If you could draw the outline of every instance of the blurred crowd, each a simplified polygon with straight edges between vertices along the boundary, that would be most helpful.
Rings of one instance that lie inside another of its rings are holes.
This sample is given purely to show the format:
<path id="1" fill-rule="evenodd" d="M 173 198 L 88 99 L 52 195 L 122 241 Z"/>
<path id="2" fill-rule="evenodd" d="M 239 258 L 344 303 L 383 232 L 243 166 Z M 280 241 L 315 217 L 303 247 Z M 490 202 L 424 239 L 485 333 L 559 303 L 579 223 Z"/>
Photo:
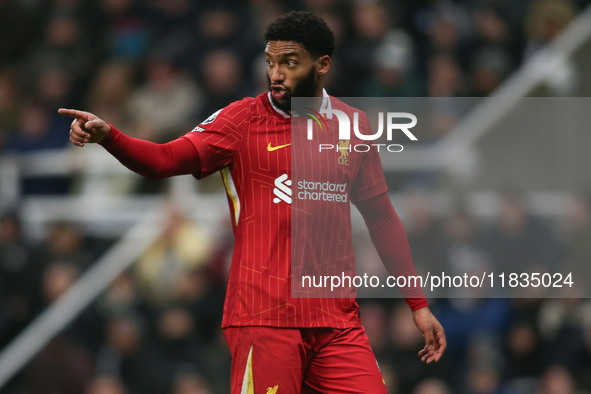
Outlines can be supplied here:
<path id="1" fill-rule="evenodd" d="M 308 9 L 325 18 L 335 33 L 337 45 L 326 91 L 335 96 L 412 97 L 488 96 L 515 69 L 553 38 L 590 2 L 586 0 L 292 0 L 222 0 L 213 2 L 180 0 L 0 0 L 0 156 L 68 147 L 69 120 L 55 113 L 60 106 L 90 110 L 130 135 L 161 143 L 184 134 L 207 116 L 231 102 L 266 90 L 263 32 L 266 25 L 287 10 Z M 220 327 L 226 280 L 233 239 L 228 230 L 217 240 L 204 228 L 172 209 L 163 235 L 146 253 L 22 370 L 3 392 L 10 394 L 199 394 L 228 392 L 230 357 Z M 572 394 L 591 391 L 591 305 L 585 299 L 471 299 L 436 299 L 431 307 L 447 330 L 449 350 L 440 364 L 424 367 L 416 356 L 422 341 L 407 307 L 398 300 L 362 300 L 363 321 L 391 394 Z M 427 201 L 417 198 L 408 203 L 407 227 L 415 261 L 455 268 L 480 256 L 512 268 L 531 261 L 549 268 L 563 263 L 578 268 L 587 266 L 591 255 L 591 219 L 589 201 L 576 195 L 564 223 L 546 223 L 528 214 L 528 205 L 516 195 L 507 195 L 495 221 L 482 222 L 463 210 L 443 218 L 431 214 Z M 25 238 L 18 214 L 4 212 L 0 220 L 0 348 L 4 348 L 31 320 L 61 295 L 116 241 L 93 238 L 72 222 L 53 222 L 41 243 Z M 70 194 L 71 178 L 27 179 L 22 186 L 24 194 Z"/>
<path id="2" fill-rule="evenodd" d="M 122 274 L 63 331 L 38 353 L 4 390 L 8 394 L 200 394 L 228 392 L 231 360 L 220 326 L 233 240 L 229 226 L 214 240 L 208 228 L 187 219 L 179 210 L 171 206 L 163 234 L 141 255 L 133 266 Z M 431 299 L 430 307 L 446 329 L 448 349 L 440 363 L 425 367 L 416 354 L 425 344 L 415 326 L 408 306 L 400 299 L 360 299 L 362 321 L 391 394 L 591 394 L 591 300 L 571 298 L 500 298 L 471 296 Z M 527 273 L 526 263 L 551 272 L 579 269 L 573 281 L 581 286 L 590 280 L 588 264 L 591 253 L 591 200 L 584 195 L 572 194 L 565 216 L 551 222 L 532 215 L 526 198 L 513 192 L 502 195 L 497 215 L 491 219 L 477 218 L 462 209 L 445 216 L 436 216 L 427 196 L 410 191 L 402 206 L 395 207 L 405 213 L 405 224 L 417 268 L 428 262 L 451 274 L 459 266 L 463 272 L 487 259 L 495 269 Z M 40 312 L 68 290 L 81 274 L 111 245 L 87 235 L 75 223 L 55 222 L 42 242 L 32 244 L 23 237 L 19 216 L 6 213 L 0 220 L 0 347 L 4 347 Z M 368 243 L 358 248 L 358 260 L 369 260 Z"/>
<path id="3" fill-rule="evenodd" d="M 288 10 L 308 9 L 323 17 L 336 34 L 336 49 L 326 91 L 337 97 L 408 97 L 487 96 L 514 70 L 538 49 L 557 35 L 589 1 L 585 0 L 305 0 L 222 0 L 213 2 L 182 0 L 1 0 L 0 5 L 0 153 L 7 150 L 21 152 L 62 148 L 67 144 L 68 120 L 57 116 L 56 109 L 62 106 L 84 109 L 94 113 L 131 135 L 160 142 L 175 138 L 190 130 L 205 117 L 235 100 L 256 95 L 267 89 L 263 46 L 263 32 L 267 24 Z M 66 184 L 58 184 L 49 189 L 55 193 L 64 192 Z M 38 192 L 48 188 L 32 188 Z"/>

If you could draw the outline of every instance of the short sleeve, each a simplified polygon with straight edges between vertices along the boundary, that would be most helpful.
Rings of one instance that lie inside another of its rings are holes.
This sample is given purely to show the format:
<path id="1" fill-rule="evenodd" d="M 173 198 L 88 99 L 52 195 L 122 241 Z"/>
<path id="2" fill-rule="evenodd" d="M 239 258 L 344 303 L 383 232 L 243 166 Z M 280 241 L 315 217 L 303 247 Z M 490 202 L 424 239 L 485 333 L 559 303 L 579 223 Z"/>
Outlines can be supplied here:
<path id="1" fill-rule="evenodd" d="M 239 151 L 248 128 L 248 123 L 250 112 L 250 102 L 247 98 L 233 103 L 226 107 L 215 112 L 202 122 L 190 132 L 180 138 L 186 138 L 196 147 L 201 165 L 201 169 L 200 173 L 195 175 L 200 179 L 204 178 L 230 165 L 235 159 Z"/>
<path id="2" fill-rule="evenodd" d="M 360 152 L 361 158 L 361 163 L 351 190 L 351 200 L 354 204 L 359 201 L 364 201 L 383 193 L 388 190 L 378 150 L 374 147 L 367 152 Z M 360 118 L 360 129 L 363 134 L 371 134 L 371 127 L 364 113 Z"/>

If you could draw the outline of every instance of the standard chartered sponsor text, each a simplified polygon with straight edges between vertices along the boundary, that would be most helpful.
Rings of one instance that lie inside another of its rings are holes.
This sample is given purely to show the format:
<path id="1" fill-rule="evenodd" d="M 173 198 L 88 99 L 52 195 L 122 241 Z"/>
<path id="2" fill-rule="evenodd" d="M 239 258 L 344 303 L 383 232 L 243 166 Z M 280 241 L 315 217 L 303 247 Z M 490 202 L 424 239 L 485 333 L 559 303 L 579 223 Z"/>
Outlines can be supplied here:
<path id="1" fill-rule="evenodd" d="M 347 184 L 345 183 L 340 184 L 328 182 L 311 182 L 304 180 L 298 182 L 298 199 L 303 200 L 324 201 L 347 202 L 347 195 L 346 188 Z"/>

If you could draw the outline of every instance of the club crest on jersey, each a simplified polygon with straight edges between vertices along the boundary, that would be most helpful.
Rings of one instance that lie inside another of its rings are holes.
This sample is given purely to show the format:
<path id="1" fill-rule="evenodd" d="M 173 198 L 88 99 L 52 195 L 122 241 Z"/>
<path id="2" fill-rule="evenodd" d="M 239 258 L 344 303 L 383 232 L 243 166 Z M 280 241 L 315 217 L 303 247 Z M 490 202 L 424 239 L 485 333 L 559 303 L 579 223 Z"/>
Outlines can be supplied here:
<path id="1" fill-rule="evenodd" d="M 338 151 L 339 151 L 341 155 L 338 159 L 338 164 L 343 165 L 349 166 L 349 159 L 348 157 L 350 149 L 350 140 L 340 140 L 338 144 Z"/>

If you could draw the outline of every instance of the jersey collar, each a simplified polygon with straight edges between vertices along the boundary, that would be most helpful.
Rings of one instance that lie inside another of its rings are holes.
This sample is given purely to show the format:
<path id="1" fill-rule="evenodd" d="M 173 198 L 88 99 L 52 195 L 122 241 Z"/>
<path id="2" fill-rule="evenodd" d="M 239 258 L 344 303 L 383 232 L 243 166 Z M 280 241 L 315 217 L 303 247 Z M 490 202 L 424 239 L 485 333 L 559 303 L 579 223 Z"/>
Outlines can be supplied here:
<path id="1" fill-rule="evenodd" d="M 327 93 L 325 89 L 323 87 L 323 98 L 320 110 L 320 112 L 327 109 L 332 109 L 332 107 L 330 97 Z M 275 106 L 272 100 L 271 92 L 268 92 L 268 99 L 270 103 L 274 110 L 285 118 L 289 118 L 291 116 L 286 113 L 280 109 Z M 332 119 L 332 113 L 329 113 L 325 118 Z M 296 114 L 294 114 L 294 116 L 299 116 Z"/>

